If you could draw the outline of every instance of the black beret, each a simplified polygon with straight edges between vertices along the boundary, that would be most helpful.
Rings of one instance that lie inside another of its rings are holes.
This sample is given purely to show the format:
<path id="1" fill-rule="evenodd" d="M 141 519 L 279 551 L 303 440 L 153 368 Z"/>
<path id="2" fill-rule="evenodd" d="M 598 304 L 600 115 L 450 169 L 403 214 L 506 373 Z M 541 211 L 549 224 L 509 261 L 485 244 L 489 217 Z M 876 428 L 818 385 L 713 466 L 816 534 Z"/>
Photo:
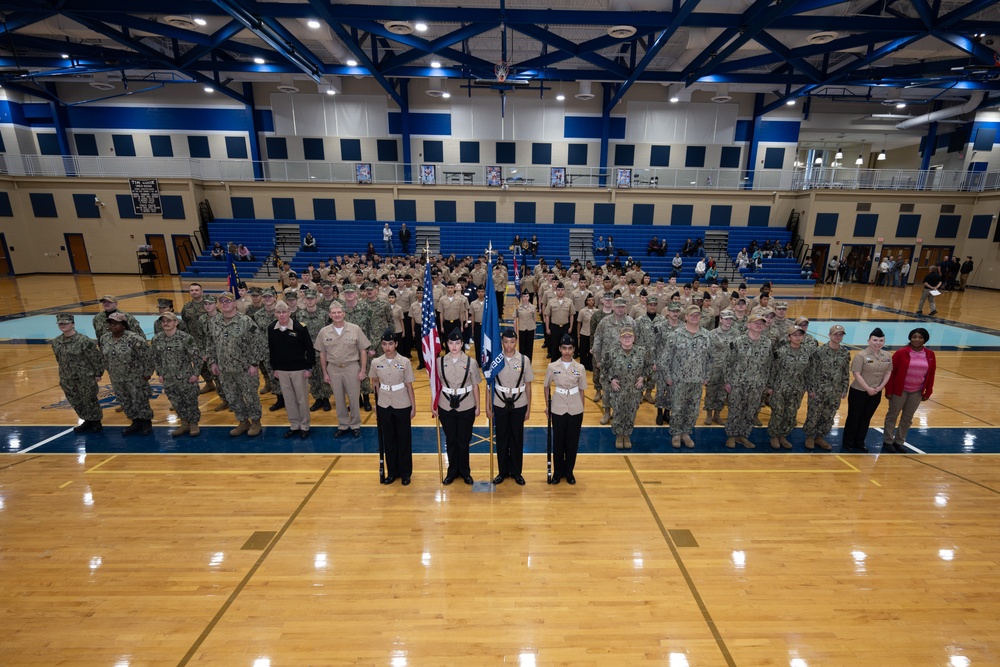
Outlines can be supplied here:
<path id="1" fill-rule="evenodd" d="M 511 327 L 509 327 L 504 329 L 501 335 L 502 338 L 517 338 L 517 332 Z"/>

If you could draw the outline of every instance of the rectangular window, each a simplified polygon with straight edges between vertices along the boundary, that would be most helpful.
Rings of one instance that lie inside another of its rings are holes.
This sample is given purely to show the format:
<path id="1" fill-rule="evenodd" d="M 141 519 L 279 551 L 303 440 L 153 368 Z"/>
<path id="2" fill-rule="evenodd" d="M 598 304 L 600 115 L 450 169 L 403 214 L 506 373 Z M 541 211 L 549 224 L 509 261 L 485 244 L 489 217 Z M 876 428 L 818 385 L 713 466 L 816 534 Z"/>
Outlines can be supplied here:
<path id="1" fill-rule="evenodd" d="M 152 153 L 154 157 L 174 157 L 172 146 L 171 136 L 167 135 L 152 135 L 150 138 Z"/>
<path id="2" fill-rule="evenodd" d="M 341 160 L 346 162 L 353 161 L 362 161 L 362 156 L 361 143 L 360 139 L 345 139 L 340 139 L 341 155 Z"/>
<path id="3" fill-rule="evenodd" d="M 703 168 L 705 165 L 706 147 L 702 146 L 688 146 L 686 152 L 685 167 L 690 168 Z"/>
<path id="4" fill-rule="evenodd" d="M 119 157 L 136 157 L 136 152 L 133 135 L 112 135 L 113 144 L 115 155 Z"/>
<path id="5" fill-rule="evenodd" d="M 651 147 L 650 158 L 650 167 L 669 167 L 671 146 L 659 146 L 655 145 Z"/>
<path id="6" fill-rule="evenodd" d="M 629 167 L 634 165 L 635 145 L 619 144 L 615 146 L 615 153 L 614 164 L 617 166 L 624 166 Z"/>
<path id="7" fill-rule="evenodd" d="M 568 164 L 574 166 L 583 166 L 587 165 L 588 155 L 588 144 L 568 144 Z"/>
<path id="8" fill-rule="evenodd" d="M 268 159 L 279 160 L 288 160 L 287 141 L 285 137 L 265 137 L 265 143 Z"/>
<path id="9" fill-rule="evenodd" d="M 303 138 L 303 155 L 305 160 L 325 160 L 325 151 L 324 140 L 321 138 Z"/>
<path id="10" fill-rule="evenodd" d="M 516 164 L 516 143 L 512 142 L 497 142 L 495 146 L 496 154 L 496 162 L 499 164 Z"/>
<path id="11" fill-rule="evenodd" d="M 465 163 L 478 164 L 480 161 L 480 146 L 479 142 L 473 141 L 460 141 L 460 162 Z"/>
<path id="12" fill-rule="evenodd" d="M 377 160 L 380 162 L 399 162 L 398 142 L 394 139 L 377 139 Z"/>
<path id="13" fill-rule="evenodd" d="M 187 136 L 190 155 L 191 158 L 201 158 L 206 159 L 211 158 L 211 154 L 209 144 L 208 136 Z"/>
<path id="14" fill-rule="evenodd" d="M 443 162 L 443 142 L 439 140 L 424 140 L 424 160 L 427 162 Z"/>
<path id="15" fill-rule="evenodd" d="M 547 165 L 551 164 L 552 145 L 548 143 L 532 143 L 532 165 Z"/>
<path id="16" fill-rule="evenodd" d="M 78 155 L 83 156 L 95 156 L 99 155 L 95 134 L 75 134 L 74 139 Z"/>

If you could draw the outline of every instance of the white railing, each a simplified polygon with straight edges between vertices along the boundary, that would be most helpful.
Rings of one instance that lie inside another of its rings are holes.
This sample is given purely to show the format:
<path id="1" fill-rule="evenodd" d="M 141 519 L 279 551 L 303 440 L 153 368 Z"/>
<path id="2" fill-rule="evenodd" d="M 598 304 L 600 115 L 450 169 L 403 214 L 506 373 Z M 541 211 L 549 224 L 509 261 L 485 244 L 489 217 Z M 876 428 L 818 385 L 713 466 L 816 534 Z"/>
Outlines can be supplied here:
<path id="1" fill-rule="evenodd" d="M 819 189 L 933 191 L 983 191 L 1000 189 L 1000 171 L 982 172 L 927 170 L 823 168 L 783 170 L 637 168 L 632 170 L 631 187 L 635 189 L 760 190 L 782 191 Z M 19 176 L 125 178 L 178 178 L 199 180 L 346 183 L 356 183 L 356 164 L 318 161 L 285 161 L 216 160 L 188 158 L 57 156 L 0 154 L 0 174 Z M 436 164 L 434 178 L 435 185 L 486 186 L 488 166 L 461 164 Z M 552 187 L 552 167 L 532 165 L 501 166 L 501 176 L 509 188 Z M 566 167 L 560 187 L 617 187 L 617 168 Z M 376 184 L 420 183 L 421 164 L 407 166 L 401 163 L 373 163 L 371 180 Z"/>

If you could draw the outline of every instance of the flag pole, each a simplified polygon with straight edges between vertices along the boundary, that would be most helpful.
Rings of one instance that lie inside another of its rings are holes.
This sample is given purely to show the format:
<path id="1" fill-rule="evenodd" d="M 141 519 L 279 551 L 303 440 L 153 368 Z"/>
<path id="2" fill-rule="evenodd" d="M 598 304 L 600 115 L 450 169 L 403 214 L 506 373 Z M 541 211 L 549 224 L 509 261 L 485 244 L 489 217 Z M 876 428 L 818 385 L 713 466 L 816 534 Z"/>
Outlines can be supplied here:
<path id="1" fill-rule="evenodd" d="M 439 480 L 443 482 L 444 478 L 443 465 L 443 458 L 441 440 L 441 432 L 440 417 L 438 412 L 438 415 L 435 419 L 437 446 L 437 453 L 439 472 Z M 425 264 L 429 266 L 429 239 L 425 239 Z M 433 404 L 434 397 L 432 395 L 431 399 Z M 436 363 L 434 372 L 436 372 Z"/>
<path id="2" fill-rule="evenodd" d="M 489 431 L 488 429 L 490 470 L 489 477 L 489 483 L 494 487 L 494 419 L 490 416 L 488 418 Z M 488 393 L 487 400 L 490 401 L 488 415 L 493 414 L 492 406 L 493 396 L 493 388 L 495 380 L 491 372 L 488 384 Z M 488 268 L 489 275 L 492 275 L 493 266 L 492 265 L 492 241 L 491 239 L 487 250 Z M 497 343 L 493 342 L 494 346 Z"/>

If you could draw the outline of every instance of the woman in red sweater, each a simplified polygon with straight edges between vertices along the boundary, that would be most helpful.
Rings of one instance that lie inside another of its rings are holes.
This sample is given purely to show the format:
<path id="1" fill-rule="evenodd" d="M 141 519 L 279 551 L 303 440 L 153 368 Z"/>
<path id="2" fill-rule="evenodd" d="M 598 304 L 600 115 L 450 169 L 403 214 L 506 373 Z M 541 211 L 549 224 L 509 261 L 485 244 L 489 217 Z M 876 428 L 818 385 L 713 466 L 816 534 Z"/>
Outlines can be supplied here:
<path id="1" fill-rule="evenodd" d="M 935 352 L 924 347 L 929 338 L 929 332 L 920 326 L 909 333 L 909 345 L 898 350 L 892 356 L 892 374 L 885 390 L 889 405 L 884 424 L 883 443 L 883 453 L 905 452 L 904 443 L 915 412 L 920 402 L 928 400 L 932 393 L 936 368 Z"/>

